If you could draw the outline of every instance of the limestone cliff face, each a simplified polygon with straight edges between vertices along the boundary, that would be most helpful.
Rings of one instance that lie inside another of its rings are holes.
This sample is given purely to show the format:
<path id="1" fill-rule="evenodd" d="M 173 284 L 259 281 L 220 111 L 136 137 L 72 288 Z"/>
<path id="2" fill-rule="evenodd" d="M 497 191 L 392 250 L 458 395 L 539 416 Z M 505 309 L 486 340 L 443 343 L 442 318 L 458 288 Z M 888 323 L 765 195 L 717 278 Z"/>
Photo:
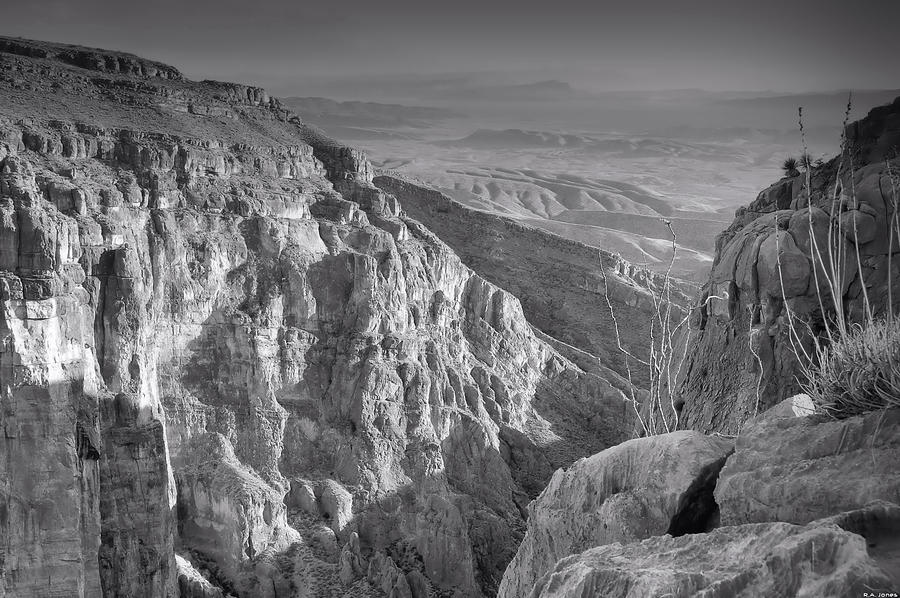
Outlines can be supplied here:
<path id="1" fill-rule="evenodd" d="M 844 155 L 811 170 L 811 191 L 807 190 L 805 176 L 783 179 L 765 190 L 748 207 L 738 209 L 734 223 L 718 237 L 713 267 L 700 299 L 708 303 L 694 314 L 695 341 L 685 364 L 685 376 L 682 388 L 682 426 L 699 430 L 735 433 L 744 421 L 798 391 L 798 351 L 791 342 L 788 313 L 792 313 L 802 340 L 799 345 L 810 351 L 810 333 L 823 334 L 824 320 L 833 317 L 834 305 L 814 246 L 820 247 L 827 269 L 829 244 L 835 248 L 836 270 L 842 272 L 843 283 L 838 291 L 838 301 L 850 321 L 862 321 L 867 298 L 875 315 L 885 312 L 892 291 L 895 304 L 900 296 L 900 244 L 894 231 L 891 260 L 888 249 L 900 190 L 900 166 L 895 149 L 900 141 L 900 98 L 889 105 L 874 109 L 865 118 L 847 127 L 848 148 Z M 843 234 L 836 233 L 840 221 Z M 838 201 L 832 201 L 837 187 Z"/>
<path id="2" fill-rule="evenodd" d="M 616 346 L 616 329 L 605 298 L 607 293 L 614 308 L 623 345 L 635 354 L 646 357 L 649 346 L 650 325 L 655 309 L 651 292 L 660 296 L 665 281 L 662 275 L 634 266 L 615 254 L 560 237 L 510 219 L 468 208 L 427 185 L 383 173 L 374 179 L 376 185 L 399 199 L 407 213 L 430 228 L 460 256 L 467 265 L 492 282 L 516 295 L 522 303 L 524 312 L 531 322 L 558 341 L 557 347 L 573 360 L 598 362 L 588 356 L 596 356 L 607 376 L 610 368 L 624 378 L 628 375 L 623 355 Z M 676 307 L 686 308 L 695 289 L 676 280 L 668 293 Z M 632 364 L 633 379 L 640 386 L 649 387 L 648 373 Z M 579 352 L 588 353 L 580 360 Z"/>
<path id="3" fill-rule="evenodd" d="M 524 530 L 523 510 L 557 468 L 623 440 L 633 423 L 621 391 L 595 372 L 587 373 L 535 335 L 515 297 L 480 278 L 422 224 L 405 216 L 395 198 L 375 187 L 366 157 L 316 134 L 257 87 L 185 80 L 175 69 L 126 55 L 19 40 L 3 40 L 0 44 L 0 392 L 0 496 L 2 500 L 0 596 L 155 596 L 240 594 L 258 596 L 493 594 Z"/>

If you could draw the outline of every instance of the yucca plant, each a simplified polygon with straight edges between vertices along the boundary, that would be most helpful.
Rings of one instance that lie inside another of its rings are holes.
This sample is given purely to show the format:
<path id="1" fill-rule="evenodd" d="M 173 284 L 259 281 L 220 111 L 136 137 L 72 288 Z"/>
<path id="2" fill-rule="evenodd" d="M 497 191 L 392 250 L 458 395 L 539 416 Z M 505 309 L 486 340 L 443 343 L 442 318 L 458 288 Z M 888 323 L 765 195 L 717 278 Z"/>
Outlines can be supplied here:
<path id="1" fill-rule="evenodd" d="M 799 161 L 800 166 L 805 170 L 808 171 L 811 169 L 814 164 L 814 161 L 810 153 L 804 151 L 801 155 Z"/>
<path id="2" fill-rule="evenodd" d="M 786 177 L 792 177 L 799 176 L 800 173 L 798 168 L 799 162 L 795 157 L 792 156 L 785 159 L 782 164 L 782 169 Z"/>

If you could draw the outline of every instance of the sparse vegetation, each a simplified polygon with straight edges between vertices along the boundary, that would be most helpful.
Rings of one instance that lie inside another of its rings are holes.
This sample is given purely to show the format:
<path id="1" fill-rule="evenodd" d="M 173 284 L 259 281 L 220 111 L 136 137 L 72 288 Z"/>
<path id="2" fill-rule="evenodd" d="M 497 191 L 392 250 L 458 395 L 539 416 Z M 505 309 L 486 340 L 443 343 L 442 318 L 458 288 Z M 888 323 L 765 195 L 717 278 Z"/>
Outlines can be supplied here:
<path id="1" fill-rule="evenodd" d="M 846 263 L 852 259 L 856 267 L 853 272 L 863 276 L 862 257 L 857 243 L 844 244 L 845 233 L 857 239 L 857 219 L 840 217 L 847 210 L 857 211 L 859 204 L 853 177 L 853 163 L 846 137 L 842 134 L 841 151 L 827 208 L 828 213 L 839 216 L 829 218 L 825 247 L 820 247 L 815 233 L 811 210 L 808 219 L 811 257 L 823 330 L 822 334 L 813 334 L 808 322 L 801 321 L 792 312 L 787 298 L 783 296 L 790 332 L 791 345 L 802 370 L 801 387 L 813 400 L 819 412 L 838 418 L 847 417 L 877 409 L 900 405 L 900 320 L 895 316 L 892 292 L 892 257 L 895 239 L 900 239 L 900 215 L 898 211 L 897 187 L 891 161 L 885 160 L 889 194 L 884 194 L 889 222 L 887 257 L 887 301 L 882 315 L 875 317 L 876 309 L 865 283 L 860 284 L 861 321 L 854 321 L 845 304 L 844 292 L 847 273 Z M 806 159 L 806 191 L 812 206 L 812 164 Z M 849 100 L 842 129 L 846 130 L 851 105 Z M 800 129 L 804 145 L 802 109 L 800 109 Z M 804 349 L 805 339 L 812 342 L 812 350 Z"/>
<path id="2" fill-rule="evenodd" d="M 821 411 L 837 417 L 846 417 L 882 408 L 900 406 L 900 318 L 882 318 L 863 325 L 853 324 L 847 332 L 832 344 L 818 346 L 814 366 L 809 369 L 810 378 L 803 388 Z"/>
<path id="3" fill-rule="evenodd" d="M 801 155 L 799 159 L 799 164 L 805 171 L 809 172 L 814 165 L 814 161 L 811 155 L 805 150 Z"/>
<path id="4" fill-rule="evenodd" d="M 785 159 L 782 164 L 782 169 L 786 177 L 792 177 L 799 176 L 800 173 L 798 168 L 799 162 L 795 157 L 792 156 Z"/>
<path id="5" fill-rule="evenodd" d="M 644 436 L 671 432 L 678 429 L 682 404 L 679 400 L 676 391 L 690 342 L 692 330 L 687 325 L 691 314 L 701 306 L 693 306 L 686 311 L 673 303 L 672 295 L 675 282 L 671 274 L 678 252 L 677 236 L 671 222 L 665 219 L 665 224 L 671 236 L 672 254 L 660 288 L 656 288 L 648 282 L 646 288 L 653 302 L 654 312 L 651 318 L 649 334 L 649 355 L 647 360 L 636 356 L 622 345 L 619 329 L 619 323 L 609 296 L 607 276 L 601 261 L 601 273 L 604 283 L 604 295 L 614 326 L 618 350 L 624 355 L 630 394 L 629 398 Z M 634 383 L 632 375 L 632 361 L 636 368 L 646 368 L 650 386 L 646 397 Z M 704 303 L 716 298 L 722 298 L 711 295 Z"/>

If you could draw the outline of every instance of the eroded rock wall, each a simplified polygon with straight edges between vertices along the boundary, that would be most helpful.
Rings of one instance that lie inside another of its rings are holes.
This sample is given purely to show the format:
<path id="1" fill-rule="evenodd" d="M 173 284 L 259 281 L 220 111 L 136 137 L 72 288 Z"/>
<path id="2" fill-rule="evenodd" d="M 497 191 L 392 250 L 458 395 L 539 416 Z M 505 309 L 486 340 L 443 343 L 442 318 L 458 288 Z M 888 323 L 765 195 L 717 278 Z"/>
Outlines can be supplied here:
<path id="1" fill-rule="evenodd" d="M 714 264 L 693 317 L 694 339 L 684 369 L 680 408 L 682 427 L 735 434 L 743 422 L 798 391 L 804 352 L 812 353 L 812 335 L 826 337 L 825 321 L 834 322 L 835 311 L 842 310 L 850 324 L 865 320 L 868 304 L 876 317 L 887 312 L 889 297 L 893 297 L 895 313 L 900 295 L 900 247 L 895 221 L 900 192 L 900 164 L 893 149 L 900 139 L 900 99 L 891 104 L 872 110 L 868 116 L 847 128 L 847 150 L 824 165 L 812 167 L 808 184 L 804 175 L 783 179 L 762 192 L 752 204 L 738 210 L 733 224 L 717 238 Z"/>
<path id="2" fill-rule="evenodd" d="M 197 83 L 135 57 L 12 39 L 0 49 L 0 176 L 0 247 L 2 415 L 2 498 L 8 506 L 0 523 L 11 540 L 3 550 L 3 588 L 11 595 L 120 595 L 175 596 L 177 591 L 287 597 L 299 587 L 312 596 L 330 592 L 492 595 L 524 531 L 524 509 L 556 468 L 625 439 L 634 422 L 621 390 L 595 371 L 586 372 L 535 335 L 515 297 L 480 278 L 423 225 L 403 215 L 395 197 L 374 187 L 364 155 L 317 136 L 259 89 L 212 82 Z"/>
<path id="3" fill-rule="evenodd" d="M 423 183 L 384 174 L 373 179 L 379 188 L 396 196 L 408 214 L 429 227 L 459 255 L 467 265 L 486 278 L 519 298 L 530 322 L 555 339 L 559 350 L 576 362 L 591 362 L 603 372 L 611 370 L 621 376 L 623 389 L 628 375 L 622 352 L 616 346 L 617 331 L 605 297 L 607 293 L 613 306 L 623 346 L 636 355 L 646 357 L 649 350 L 650 322 L 655 309 L 652 293 L 662 297 L 664 276 L 630 264 L 617 255 L 551 234 L 507 218 L 471 209 Z M 675 310 L 686 309 L 696 288 L 675 280 L 669 290 Z M 643 388 L 649 387 L 648 371 L 631 363 L 633 381 Z"/>

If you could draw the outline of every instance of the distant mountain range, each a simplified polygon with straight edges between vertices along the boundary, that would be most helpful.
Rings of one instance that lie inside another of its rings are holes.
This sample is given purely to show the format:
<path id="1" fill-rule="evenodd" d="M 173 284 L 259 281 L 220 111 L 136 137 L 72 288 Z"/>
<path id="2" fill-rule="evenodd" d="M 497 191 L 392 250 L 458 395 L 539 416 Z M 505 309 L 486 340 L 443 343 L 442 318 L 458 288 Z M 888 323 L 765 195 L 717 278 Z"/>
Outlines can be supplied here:
<path id="1" fill-rule="evenodd" d="M 895 97 L 900 96 L 900 89 L 890 89 L 886 90 L 842 90 L 830 92 L 823 92 L 771 95 L 724 99 L 719 102 L 737 105 L 742 107 L 753 106 L 763 106 L 784 109 L 794 109 L 798 106 L 802 106 L 806 109 L 842 109 L 846 107 L 849 97 L 856 108 L 864 111 L 874 106 L 890 103 Z"/>
<path id="2" fill-rule="evenodd" d="M 739 153 L 723 146 L 691 142 L 685 142 L 674 139 L 641 137 L 635 136 L 602 136 L 517 129 L 478 129 L 466 137 L 459 139 L 436 141 L 439 146 L 481 149 L 513 150 L 530 149 L 572 149 L 586 152 L 610 154 L 623 158 L 644 158 L 677 157 L 719 161 L 736 159 Z"/>
<path id="3" fill-rule="evenodd" d="M 663 197 L 641 186 L 615 180 L 583 177 L 577 175 L 544 173 L 526 169 L 486 168 L 463 170 L 448 169 L 444 175 L 433 177 L 431 183 L 448 196 L 471 208 L 513 218 L 520 222 L 535 226 L 569 239 L 618 252 L 627 260 L 653 268 L 664 267 L 671 255 L 671 234 L 663 222 L 669 220 L 678 232 L 680 249 L 674 270 L 678 275 L 688 279 L 708 268 L 715 235 L 723 229 L 727 218 L 715 213 L 684 212 L 677 210 Z"/>
<path id="4" fill-rule="evenodd" d="M 330 123 L 337 123 L 345 127 L 403 127 L 422 128 L 430 126 L 435 121 L 461 117 L 459 113 L 443 108 L 360 101 L 341 101 L 320 97 L 288 97 L 282 99 L 283 104 L 301 116 L 319 125 L 326 126 Z"/>
<path id="5" fill-rule="evenodd" d="M 557 80 L 546 80 L 531 83 L 519 84 L 512 84 L 467 86 L 449 90 L 445 94 L 446 98 L 462 100 L 496 102 L 523 101 L 567 101 L 589 99 L 596 97 L 590 92 L 578 89 L 566 82 Z"/>

